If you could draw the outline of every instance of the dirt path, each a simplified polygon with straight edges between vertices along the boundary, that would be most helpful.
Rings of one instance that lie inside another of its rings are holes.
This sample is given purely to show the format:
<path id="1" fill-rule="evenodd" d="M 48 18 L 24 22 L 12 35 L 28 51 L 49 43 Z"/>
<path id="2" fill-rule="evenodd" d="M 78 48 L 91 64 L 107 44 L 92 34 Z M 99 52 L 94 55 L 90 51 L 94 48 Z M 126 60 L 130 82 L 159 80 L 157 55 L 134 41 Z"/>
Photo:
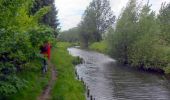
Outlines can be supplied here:
<path id="1" fill-rule="evenodd" d="M 41 94 L 37 99 L 38 100 L 49 100 L 51 95 L 49 94 L 51 94 L 51 90 L 54 85 L 56 78 L 57 75 L 55 67 L 51 62 L 48 62 L 51 73 L 51 78 L 48 84 Z"/>

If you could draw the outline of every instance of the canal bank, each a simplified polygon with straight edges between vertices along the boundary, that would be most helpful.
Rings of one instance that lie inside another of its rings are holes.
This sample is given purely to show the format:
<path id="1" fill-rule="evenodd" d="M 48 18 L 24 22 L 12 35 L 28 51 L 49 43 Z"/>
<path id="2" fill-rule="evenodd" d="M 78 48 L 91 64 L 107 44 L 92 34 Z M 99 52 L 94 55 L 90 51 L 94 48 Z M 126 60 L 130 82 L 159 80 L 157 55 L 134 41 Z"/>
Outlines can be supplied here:
<path id="1" fill-rule="evenodd" d="M 58 44 L 57 42 L 57 47 L 53 49 L 52 54 L 52 59 L 51 57 L 52 63 L 56 66 L 57 72 L 57 81 L 56 81 L 53 89 L 52 90 L 52 100 L 85 100 L 85 93 L 83 85 L 80 81 L 75 78 L 75 68 L 73 64 L 72 65 L 74 58 L 68 53 L 67 48 L 71 46 L 71 44 L 67 43 L 59 42 Z"/>

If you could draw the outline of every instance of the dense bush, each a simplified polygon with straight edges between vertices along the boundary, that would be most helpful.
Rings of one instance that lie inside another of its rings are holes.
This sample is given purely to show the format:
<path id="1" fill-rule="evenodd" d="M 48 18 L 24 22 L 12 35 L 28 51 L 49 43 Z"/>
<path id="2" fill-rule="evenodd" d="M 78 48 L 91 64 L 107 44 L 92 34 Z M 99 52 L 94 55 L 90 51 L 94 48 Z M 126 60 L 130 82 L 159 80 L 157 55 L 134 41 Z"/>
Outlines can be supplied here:
<path id="1" fill-rule="evenodd" d="M 18 73 L 22 72 L 26 68 L 28 68 L 35 63 L 35 60 L 39 60 L 36 58 L 38 58 L 37 54 L 39 53 L 39 46 L 45 41 L 51 41 L 51 43 L 54 39 L 53 29 L 43 25 L 40 25 L 38 22 L 39 19 L 50 10 L 50 7 L 44 7 L 42 8 L 33 15 L 29 15 L 29 10 L 32 6 L 34 1 L 30 0 L 26 0 L 28 1 L 22 0 L 1 0 L 0 3 L 0 33 L 0 99 L 6 96 L 16 93 L 21 90 L 28 85 L 27 84 L 26 80 L 22 79 L 23 78 L 18 77 Z"/>

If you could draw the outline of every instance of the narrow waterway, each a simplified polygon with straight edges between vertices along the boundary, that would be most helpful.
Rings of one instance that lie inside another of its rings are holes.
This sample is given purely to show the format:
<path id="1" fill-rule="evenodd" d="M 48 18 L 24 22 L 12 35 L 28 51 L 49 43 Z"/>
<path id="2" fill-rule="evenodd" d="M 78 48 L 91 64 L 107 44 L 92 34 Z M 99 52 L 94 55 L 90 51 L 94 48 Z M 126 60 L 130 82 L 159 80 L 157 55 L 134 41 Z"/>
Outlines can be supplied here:
<path id="1" fill-rule="evenodd" d="M 118 65 L 115 60 L 103 54 L 91 51 L 88 51 L 75 48 L 69 48 L 68 50 L 72 56 L 79 56 L 84 59 L 84 63 L 76 66 L 77 73 L 78 71 L 79 76 L 83 78 L 85 82 L 88 86 L 90 90 L 90 94 L 96 99 L 94 100 L 170 100 L 170 81 L 169 81 L 163 77 L 165 76 L 144 72 L 140 72 L 136 70 L 123 66 Z"/>

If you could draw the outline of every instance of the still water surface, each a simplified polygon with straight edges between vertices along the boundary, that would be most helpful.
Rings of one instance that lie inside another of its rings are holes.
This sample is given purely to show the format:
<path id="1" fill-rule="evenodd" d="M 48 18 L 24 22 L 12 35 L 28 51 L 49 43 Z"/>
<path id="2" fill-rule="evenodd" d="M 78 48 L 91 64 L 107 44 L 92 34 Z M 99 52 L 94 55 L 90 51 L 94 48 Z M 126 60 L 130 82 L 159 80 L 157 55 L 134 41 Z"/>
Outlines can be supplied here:
<path id="1" fill-rule="evenodd" d="M 76 69 L 80 77 L 82 77 L 87 85 L 89 86 L 91 94 L 95 97 L 96 100 L 170 100 L 170 82 L 161 75 L 157 75 L 145 72 L 140 72 L 136 70 L 123 66 L 118 65 L 115 60 L 103 54 L 91 51 L 88 51 L 75 48 L 69 48 L 68 50 L 71 55 L 75 56 L 79 56 L 84 59 L 84 60 L 83 64 L 78 65 L 77 64 Z"/>

